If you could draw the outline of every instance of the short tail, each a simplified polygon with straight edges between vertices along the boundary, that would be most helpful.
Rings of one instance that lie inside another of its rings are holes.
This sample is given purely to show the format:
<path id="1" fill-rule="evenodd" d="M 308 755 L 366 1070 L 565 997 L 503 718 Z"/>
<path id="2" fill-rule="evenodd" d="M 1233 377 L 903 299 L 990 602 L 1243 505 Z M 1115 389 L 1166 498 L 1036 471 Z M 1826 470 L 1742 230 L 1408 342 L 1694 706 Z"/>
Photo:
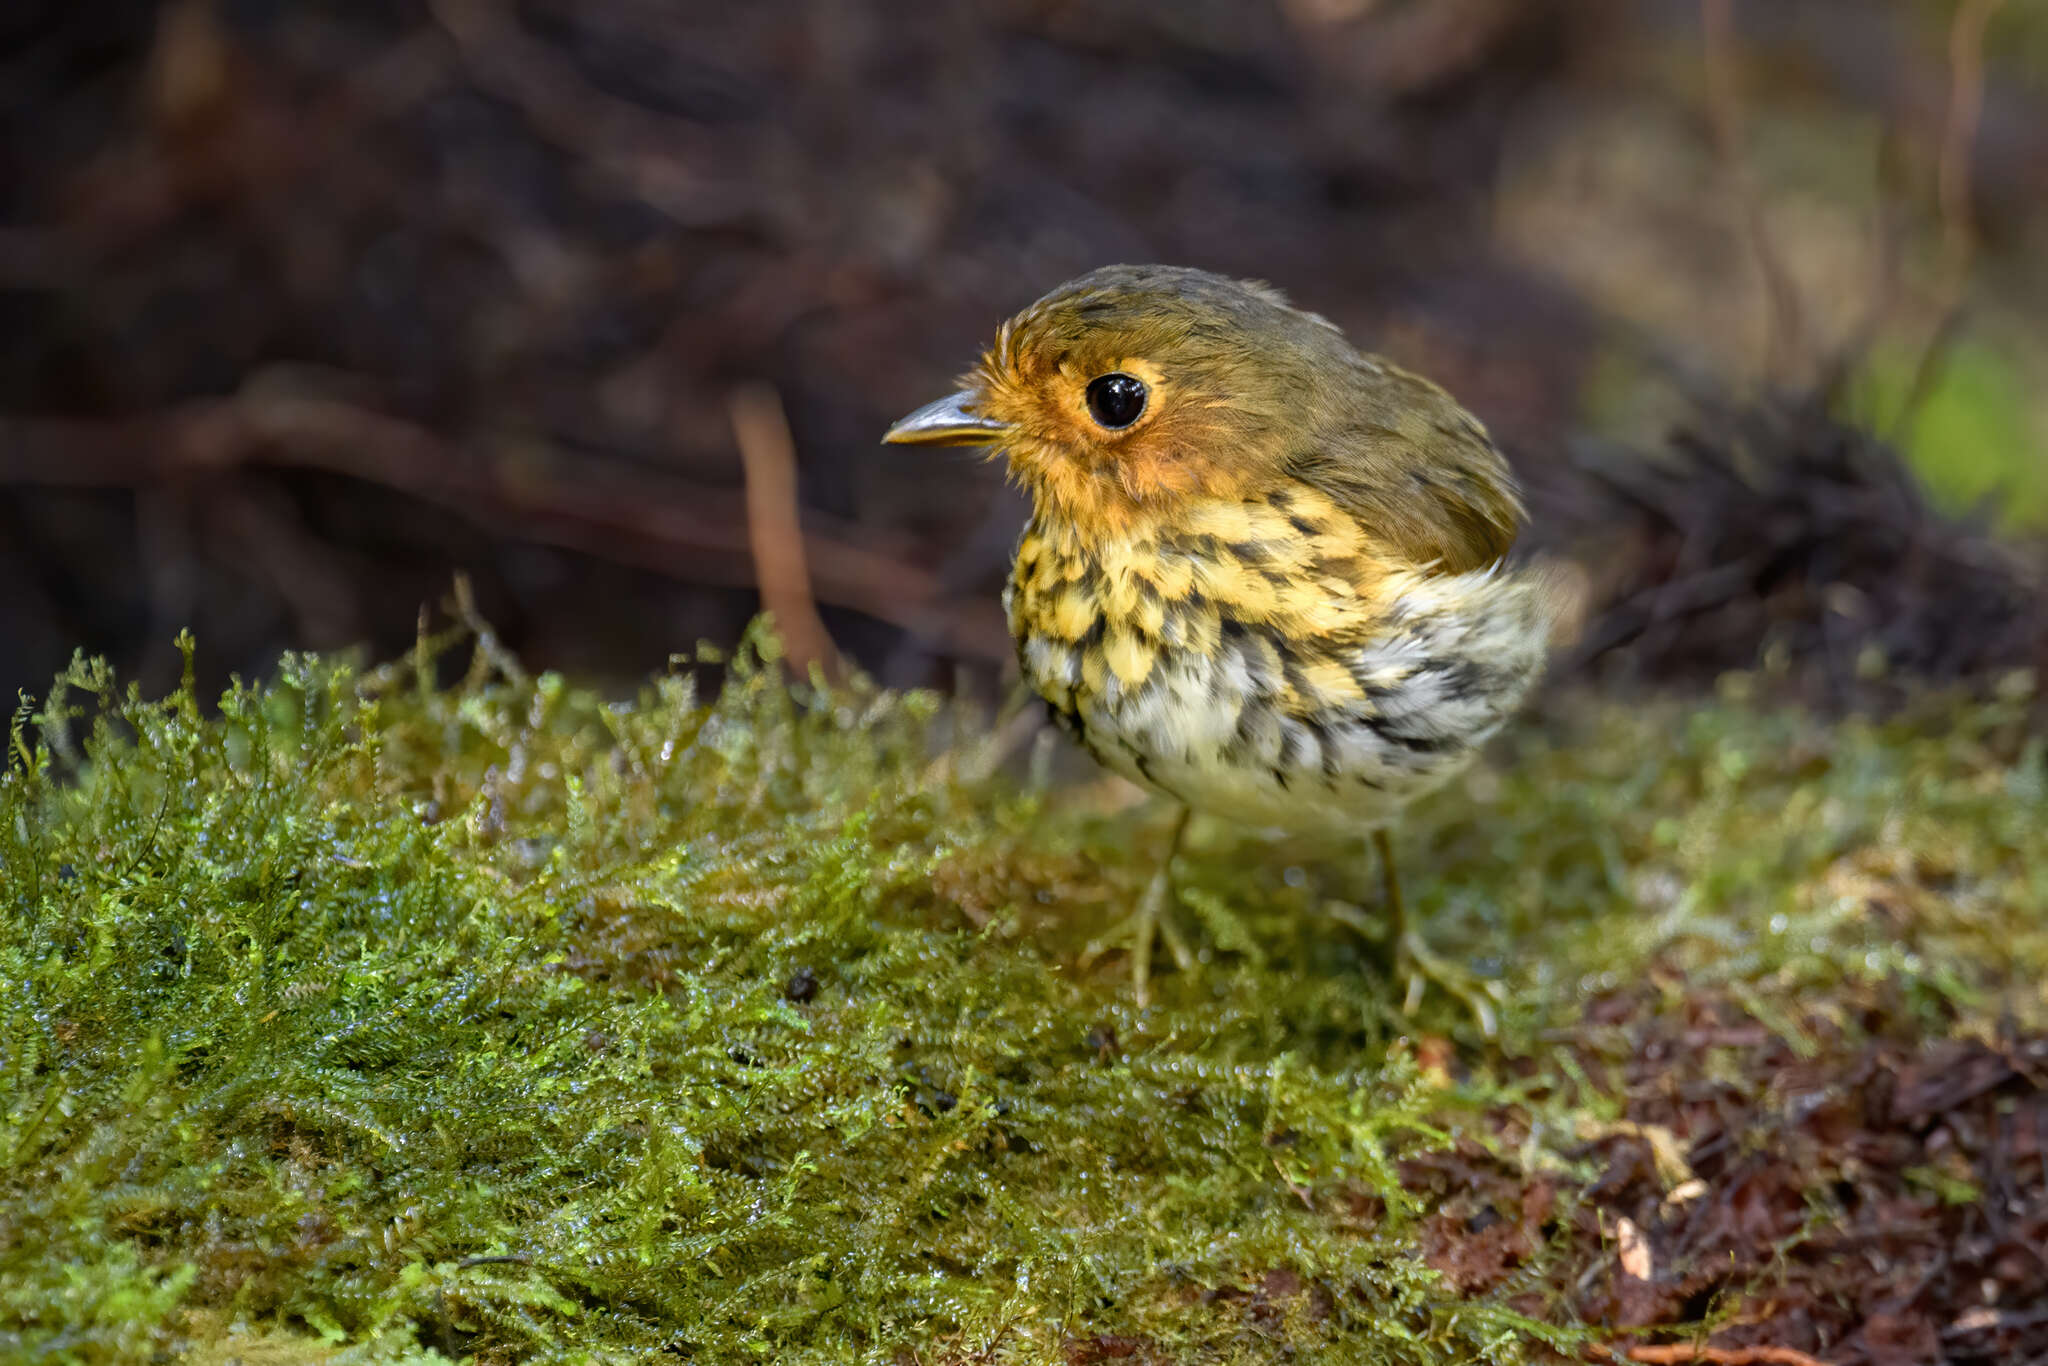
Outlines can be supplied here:
<path id="1" fill-rule="evenodd" d="M 1591 576 L 1588 570 L 1577 562 L 1553 556 L 1537 556 L 1519 569 L 1518 573 L 1529 585 L 1548 627 L 1548 644 L 1552 651 L 1564 650 L 1576 644 L 1582 636 L 1588 619 L 1591 595 Z"/>

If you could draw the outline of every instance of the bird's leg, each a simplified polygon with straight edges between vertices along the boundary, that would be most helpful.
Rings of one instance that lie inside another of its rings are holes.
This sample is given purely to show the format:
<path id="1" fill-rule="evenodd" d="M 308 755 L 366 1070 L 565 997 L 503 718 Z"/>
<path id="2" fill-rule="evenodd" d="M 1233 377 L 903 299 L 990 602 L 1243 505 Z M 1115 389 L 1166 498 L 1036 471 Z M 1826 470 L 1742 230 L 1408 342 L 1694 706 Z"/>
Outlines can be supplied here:
<path id="1" fill-rule="evenodd" d="M 1170 905 L 1172 898 L 1172 867 L 1192 815 L 1191 809 L 1183 804 L 1175 820 L 1166 853 L 1133 913 L 1114 923 L 1084 949 L 1080 962 L 1085 967 L 1111 948 L 1125 946 L 1131 954 L 1134 995 L 1140 1009 L 1149 1004 L 1150 967 L 1155 936 L 1163 937 L 1182 971 L 1191 971 L 1196 962 L 1177 926 Z"/>
<path id="2" fill-rule="evenodd" d="M 1500 984 L 1485 980 L 1435 954 L 1419 931 L 1409 925 L 1389 838 L 1384 827 L 1375 831 L 1373 838 L 1381 868 L 1384 899 L 1395 945 L 1397 974 L 1405 978 L 1404 1013 L 1412 1014 L 1420 1005 L 1426 982 L 1433 981 L 1470 1008 L 1485 1038 L 1497 1036 L 1497 1005 Z"/>

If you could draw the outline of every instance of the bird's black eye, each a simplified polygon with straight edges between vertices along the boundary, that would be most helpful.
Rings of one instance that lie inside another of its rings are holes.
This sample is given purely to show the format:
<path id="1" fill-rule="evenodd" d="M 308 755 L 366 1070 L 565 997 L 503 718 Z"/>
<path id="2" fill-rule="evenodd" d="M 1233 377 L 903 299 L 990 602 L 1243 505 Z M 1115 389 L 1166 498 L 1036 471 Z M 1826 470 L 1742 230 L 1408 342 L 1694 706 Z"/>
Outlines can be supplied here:
<path id="1" fill-rule="evenodd" d="M 1148 397 L 1147 387 L 1140 379 L 1122 372 L 1113 372 L 1098 377 L 1091 381 L 1086 390 L 1086 404 L 1095 421 L 1103 427 L 1112 430 L 1128 427 L 1144 412 Z"/>

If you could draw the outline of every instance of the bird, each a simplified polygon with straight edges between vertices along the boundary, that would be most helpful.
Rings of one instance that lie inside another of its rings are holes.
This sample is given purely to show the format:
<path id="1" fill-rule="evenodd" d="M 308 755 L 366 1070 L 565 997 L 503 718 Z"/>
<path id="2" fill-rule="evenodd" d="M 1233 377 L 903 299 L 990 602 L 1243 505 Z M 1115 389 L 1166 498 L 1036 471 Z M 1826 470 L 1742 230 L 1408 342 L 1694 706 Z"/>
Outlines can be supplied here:
<path id="1" fill-rule="evenodd" d="M 1166 855 L 1133 912 L 1092 944 L 1088 955 L 1127 946 L 1137 1004 L 1149 1004 L 1153 945 L 1162 936 L 1185 970 L 1194 962 L 1172 917 L 1173 866 L 1194 812 L 1256 829 L 1372 843 L 1409 1011 L 1433 981 L 1465 1002 L 1488 1037 L 1496 1031 L 1499 988 L 1439 956 L 1407 918 L 1387 831 L 1406 805 L 1461 773 L 1518 708 L 1543 670 L 1553 613 L 1539 572 L 1507 563 L 1526 512 L 1513 474 L 1484 426 L 1439 386 L 1352 345 L 1337 326 L 1266 284 L 1170 265 L 1110 265 L 1063 283 L 1006 321 L 956 392 L 920 407 L 886 430 L 890 444 L 986 446 L 1032 500 L 1002 598 L 1023 677 L 1065 729 L 1103 765 L 1178 806 Z"/>

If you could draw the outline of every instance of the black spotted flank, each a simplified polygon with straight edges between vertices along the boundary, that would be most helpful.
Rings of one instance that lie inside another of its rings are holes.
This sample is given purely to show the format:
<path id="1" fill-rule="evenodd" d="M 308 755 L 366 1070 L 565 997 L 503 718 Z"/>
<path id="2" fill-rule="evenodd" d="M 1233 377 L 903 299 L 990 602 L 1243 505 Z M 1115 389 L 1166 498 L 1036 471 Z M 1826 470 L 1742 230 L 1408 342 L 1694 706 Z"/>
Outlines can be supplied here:
<path id="1" fill-rule="evenodd" d="M 1293 770 L 1304 770 L 1308 768 L 1312 745 L 1320 749 L 1319 732 L 1311 728 L 1310 724 L 1290 717 L 1282 726 L 1281 742 L 1279 760 L 1283 767 Z"/>
<path id="2" fill-rule="evenodd" d="M 1255 749 L 1257 741 L 1257 729 L 1258 709 L 1248 706 L 1239 711 L 1230 744 L 1236 755 L 1247 755 Z"/>
<path id="3" fill-rule="evenodd" d="M 1322 772 L 1326 778 L 1334 779 L 1339 776 L 1337 756 L 1331 728 L 1319 715 L 1307 715 L 1299 718 L 1299 723 L 1317 745 Z"/>
<path id="4" fill-rule="evenodd" d="M 1461 742 L 1453 738 L 1422 734 L 1400 728 L 1380 718 L 1368 718 L 1366 723 L 1377 737 L 1389 744 L 1417 755 L 1438 754 L 1461 746 Z"/>
<path id="5" fill-rule="evenodd" d="M 1275 693 L 1273 665 L 1279 660 L 1277 646 L 1269 658 L 1268 651 L 1257 648 L 1256 640 L 1264 640 L 1271 646 L 1274 637 L 1264 632 L 1255 632 L 1240 625 L 1239 629 L 1232 634 L 1238 654 L 1244 665 L 1246 677 L 1253 695 L 1263 700 L 1271 700 Z"/>
<path id="6" fill-rule="evenodd" d="M 1296 654 L 1284 639 L 1276 635 L 1273 639 L 1281 661 L 1283 678 L 1303 707 L 1316 705 L 1317 695 L 1299 664 Z"/>
<path id="7" fill-rule="evenodd" d="M 1443 678 L 1446 692 L 1453 699 L 1462 700 L 1496 690 L 1491 671 L 1470 660 L 1458 660 L 1434 666 Z"/>

